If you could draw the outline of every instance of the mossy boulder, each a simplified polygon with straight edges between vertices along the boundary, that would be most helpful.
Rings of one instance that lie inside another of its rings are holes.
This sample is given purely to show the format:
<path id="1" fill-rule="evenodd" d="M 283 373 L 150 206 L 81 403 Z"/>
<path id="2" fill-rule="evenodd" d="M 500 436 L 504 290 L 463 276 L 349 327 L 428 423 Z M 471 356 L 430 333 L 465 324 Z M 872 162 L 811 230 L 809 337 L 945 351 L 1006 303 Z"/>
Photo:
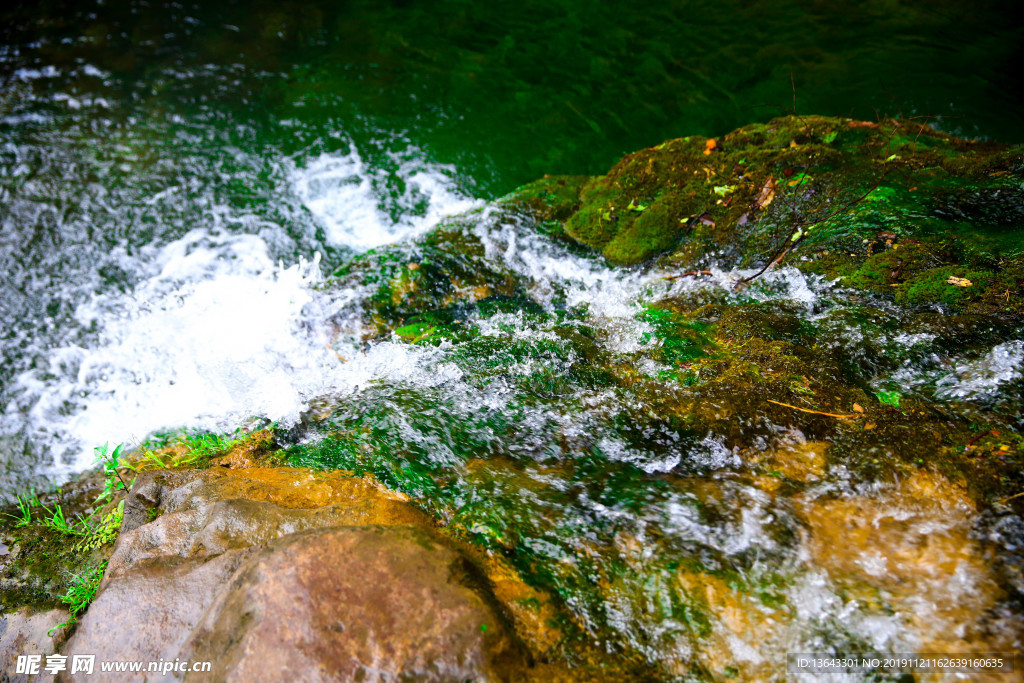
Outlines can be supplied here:
<path id="1" fill-rule="evenodd" d="M 999 308 L 1021 312 L 1020 286 L 1024 283 L 1024 148 L 955 138 L 916 120 L 885 119 L 876 123 L 815 116 L 790 116 L 744 127 L 718 138 L 686 137 L 626 155 L 607 174 L 581 182 L 579 178 L 545 178 L 510 194 L 504 202 L 538 216 L 546 232 L 559 234 L 600 252 L 612 264 L 631 265 L 658 258 L 662 264 L 687 270 L 712 261 L 724 266 L 761 267 L 776 259 L 909 303 L 934 303 L 985 310 Z M 949 276 L 972 281 L 963 287 Z"/>
<path id="2" fill-rule="evenodd" d="M 491 298 L 522 295 L 521 282 L 512 272 L 484 261 L 484 247 L 478 239 L 457 222 L 439 227 L 417 242 L 383 247 L 372 250 L 339 268 L 332 276 L 328 286 L 337 291 L 348 287 L 369 290 L 368 296 L 359 298 L 356 314 L 364 339 L 374 339 L 386 336 L 396 329 L 402 338 L 415 339 L 436 332 L 440 335 L 455 333 L 460 308 Z"/>

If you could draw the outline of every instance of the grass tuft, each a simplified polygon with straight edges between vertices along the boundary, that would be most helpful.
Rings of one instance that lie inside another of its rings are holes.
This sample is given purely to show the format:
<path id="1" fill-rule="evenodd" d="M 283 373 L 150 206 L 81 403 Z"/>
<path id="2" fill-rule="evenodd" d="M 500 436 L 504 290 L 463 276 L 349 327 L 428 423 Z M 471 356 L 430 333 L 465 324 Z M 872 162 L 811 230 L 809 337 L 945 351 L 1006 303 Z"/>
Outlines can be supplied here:
<path id="1" fill-rule="evenodd" d="M 95 597 L 102 579 L 107 564 L 104 560 L 94 568 L 73 577 L 66 593 L 61 597 L 61 601 L 69 606 L 71 616 L 69 620 L 50 629 L 48 636 L 52 637 L 55 632 L 62 628 L 77 623 L 78 615 L 86 610 Z"/>

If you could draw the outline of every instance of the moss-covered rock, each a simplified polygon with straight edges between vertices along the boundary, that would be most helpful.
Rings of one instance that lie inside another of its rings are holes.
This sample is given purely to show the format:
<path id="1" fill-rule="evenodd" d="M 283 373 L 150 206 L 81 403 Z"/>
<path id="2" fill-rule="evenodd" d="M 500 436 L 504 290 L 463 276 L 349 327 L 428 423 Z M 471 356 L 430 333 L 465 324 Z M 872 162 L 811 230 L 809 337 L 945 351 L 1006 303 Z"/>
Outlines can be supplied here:
<path id="1" fill-rule="evenodd" d="M 18 608 L 44 609 L 63 606 L 62 598 L 77 576 L 92 571 L 109 558 L 121 523 L 123 492 L 103 499 L 104 480 L 99 474 L 91 473 L 45 493 L 26 492 L 19 496 L 19 504 L 0 508 L 0 540 L 7 552 L 0 555 L 0 614 Z"/>
<path id="2" fill-rule="evenodd" d="M 576 202 L 573 192 L 552 193 L 552 178 L 522 188 L 505 200 L 537 215 L 548 227 L 602 253 L 612 264 L 631 265 L 659 256 L 663 263 L 686 270 L 712 259 L 727 265 L 760 266 L 781 257 L 804 270 L 842 279 L 845 284 L 884 293 L 905 302 L 1022 310 L 1018 291 L 1024 275 L 1020 262 L 1024 231 L 1024 153 L 1021 148 L 957 139 L 914 120 L 886 119 L 876 123 L 824 117 L 795 116 L 747 126 L 716 139 L 690 136 L 624 156 L 607 174 L 583 183 Z M 950 275 L 973 282 L 968 287 L 948 282 Z"/>

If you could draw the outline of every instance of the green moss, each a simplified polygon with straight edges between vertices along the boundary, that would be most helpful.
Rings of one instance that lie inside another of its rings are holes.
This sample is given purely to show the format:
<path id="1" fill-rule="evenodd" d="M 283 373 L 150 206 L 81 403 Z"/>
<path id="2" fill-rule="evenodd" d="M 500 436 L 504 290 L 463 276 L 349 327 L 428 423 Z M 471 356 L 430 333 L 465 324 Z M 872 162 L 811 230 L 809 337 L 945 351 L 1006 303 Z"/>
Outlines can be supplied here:
<path id="1" fill-rule="evenodd" d="M 604 248 L 603 252 L 607 259 L 613 263 L 631 264 L 643 261 L 672 248 L 684 233 L 686 228 L 686 210 L 677 194 L 672 194 L 653 202 L 650 206 L 635 216 L 629 225 L 620 229 Z"/>
<path id="2" fill-rule="evenodd" d="M 522 189 L 534 201 L 529 206 L 549 234 L 563 234 L 602 253 L 612 263 L 630 265 L 658 256 L 685 271 L 713 252 L 746 266 L 762 263 L 795 239 L 811 259 L 789 259 L 805 270 L 847 278 L 847 285 L 880 291 L 928 268 L 957 265 L 976 268 L 978 259 L 1016 257 L 1024 220 L 1018 197 L 1024 176 L 1022 149 L 960 140 L 915 122 L 890 119 L 870 124 L 835 118 L 803 116 L 750 125 L 716 139 L 712 148 L 702 136 L 674 140 L 627 155 L 606 174 L 562 194 L 548 190 L 551 178 Z M 902 254 L 881 254 L 869 247 L 883 234 L 893 234 Z M 970 297 L 944 296 L 959 305 Z M 909 299 L 929 296 L 920 291 Z"/>
<path id="3" fill-rule="evenodd" d="M 899 392 L 895 391 L 879 391 L 876 395 L 880 404 L 895 407 L 899 407 L 901 397 Z"/>
<path id="4" fill-rule="evenodd" d="M 990 271 L 975 270 L 960 266 L 944 266 L 924 271 L 909 280 L 895 292 L 897 302 L 918 303 L 927 303 L 936 302 L 948 305 L 958 305 L 972 299 L 988 285 L 994 274 Z"/>
<path id="5" fill-rule="evenodd" d="M 684 313 L 657 307 L 650 307 L 641 314 L 641 319 L 650 324 L 654 328 L 656 337 L 661 341 L 660 352 L 654 357 L 670 365 L 679 366 L 707 356 L 712 352 L 715 346 L 713 339 L 713 326 L 708 323 Z"/>
<path id="6" fill-rule="evenodd" d="M 370 331 L 368 337 L 372 339 L 386 336 L 397 328 L 422 321 L 422 316 L 431 313 L 442 325 L 465 316 L 459 309 L 488 298 L 498 296 L 521 297 L 524 284 L 513 272 L 497 269 L 482 260 L 483 246 L 476 237 L 456 226 L 441 226 L 414 247 L 398 245 L 372 250 L 355 259 L 337 271 L 324 286 L 328 288 L 344 288 L 357 284 L 361 287 L 370 286 L 374 291 L 363 303 L 363 322 Z"/>
<path id="7" fill-rule="evenodd" d="M 622 217 L 623 224 L 619 225 L 620 217 L 619 213 L 624 207 L 625 203 L 621 197 L 616 197 L 609 201 L 590 203 L 576 211 L 564 226 L 568 235 L 585 244 L 600 250 L 608 244 L 625 225 L 630 225 L 634 219 L 627 214 Z M 615 208 L 615 199 L 619 200 L 620 208 Z"/>
<path id="8" fill-rule="evenodd" d="M 539 217 L 541 221 L 564 221 L 579 208 L 580 194 L 583 187 L 590 178 L 586 176 L 546 176 L 534 182 L 519 188 L 501 201 L 506 204 L 519 207 Z"/>
<path id="9" fill-rule="evenodd" d="M 67 595 L 75 581 L 75 576 L 94 568 L 108 558 L 119 531 L 123 512 L 123 494 L 118 494 L 105 505 L 99 505 L 96 500 L 103 490 L 103 476 L 91 473 L 37 498 L 31 507 L 28 523 L 22 523 L 21 515 L 16 519 L 8 517 L 16 511 L 9 507 L 0 510 L 0 539 L 12 549 L 0 572 L 0 613 L 23 606 L 50 608 L 60 606 L 63 596 Z M 76 529 L 72 534 L 47 522 L 57 509 Z"/>

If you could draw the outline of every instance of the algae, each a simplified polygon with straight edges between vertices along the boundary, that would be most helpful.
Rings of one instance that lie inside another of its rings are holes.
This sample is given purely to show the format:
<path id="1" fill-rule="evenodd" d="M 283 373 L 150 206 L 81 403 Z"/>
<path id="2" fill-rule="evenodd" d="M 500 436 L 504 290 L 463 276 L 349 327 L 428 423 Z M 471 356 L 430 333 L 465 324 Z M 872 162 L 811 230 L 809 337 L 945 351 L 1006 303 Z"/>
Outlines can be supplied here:
<path id="1" fill-rule="evenodd" d="M 795 558 L 807 544 L 805 523 L 792 501 L 816 500 L 833 486 L 893 487 L 893 482 L 929 477 L 961 489 L 980 507 L 1020 504 L 1019 402 L 1010 392 L 986 405 L 943 395 L 944 363 L 977 364 L 992 347 L 1019 337 L 1018 263 L 1008 241 L 959 239 L 965 215 L 985 213 L 968 188 L 1007 199 L 985 219 L 1004 233 L 1019 229 L 1011 199 L 1021 174 L 1020 150 L 958 140 L 913 121 L 859 122 L 818 117 L 792 117 L 746 127 L 713 141 L 694 136 L 628 155 L 604 177 L 540 179 L 498 202 L 499 219 L 535 232 L 574 258 L 590 256 L 668 276 L 661 295 L 655 278 L 638 297 L 631 342 L 610 343 L 619 333 L 585 303 L 570 309 L 561 294 L 495 257 L 481 228 L 451 224 L 413 246 L 365 256 L 327 288 L 387 282 L 359 314 L 378 344 L 400 343 L 433 348 L 438 355 L 426 369 L 451 379 L 427 386 L 378 379 L 351 395 L 317 404 L 313 441 L 287 450 L 294 464 L 369 473 L 424 507 L 454 536 L 506 561 L 527 584 L 552 595 L 560 654 L 572 663 L 596 640 L 628 668 L 656 679 L 765 675 L 767 670 L 737 664 L 731 643 L 782 640 L 798 620 L 806 571 Z M 446 296 L 453 269 L 414 268 L 427 244 L 475 286 L 500 272 L 501 294 Z M 700 286 L 699 280 L 731 267 L 750 274 L 785 249 L 782 265 L 740 287 Z M 1010 577 L 972 564 L 992 604 L 1007 605 L 1018 599 Z M 846 584 L 840 578 L 835 590 L 855 592 L 868 612 L 895 609 L 873 581 Z M 840 649 L 864 639 L 837 620 L 824 623 L 816 637 Z M 757 540 L 732 541 L 756 518 Z M 812 292 L 812 301 L 788 298 L 798 284 Z M 752 614 L 775 614 L 770 624 Z"/>

